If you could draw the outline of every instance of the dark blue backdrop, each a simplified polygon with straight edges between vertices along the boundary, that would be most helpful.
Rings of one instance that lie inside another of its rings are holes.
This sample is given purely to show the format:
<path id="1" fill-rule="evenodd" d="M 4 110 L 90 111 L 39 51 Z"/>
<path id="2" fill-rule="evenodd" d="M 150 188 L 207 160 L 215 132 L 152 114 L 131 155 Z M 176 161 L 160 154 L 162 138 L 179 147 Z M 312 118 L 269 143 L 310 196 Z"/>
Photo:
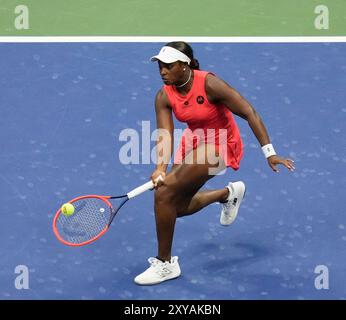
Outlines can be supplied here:
<path id="1" fill-rule="evenodd" d="M 151 164 L 123 165 L 117 156 L 124 143 L 119 141 L 119 134 L 125 127 L 140 131 L 142 121 L 149 121 L 155 130 L 154 97 L 161 84 L 156 64 L 148 62 L 148 58 L 159 51 L 160 44 L 84 43 L 80 44 L 0 44 L 0 188 L 1 200 L 0 223 L 0 299 L 345 299 L 346 263 L 346 226 L 344 197 L 346 188 L 345 168 L 346 162 L 345 133 L 346 113 L 345 94 L 346 72 L 346 44 L 194 44 L 195 53 L 203 69 L 213 71 L 241 92 L 254 106 L 263 118 L 278 154 L 294 158 L 297 171 L 275 174 L 270 170 L 255 138 L 245 122 L 237 118 L 245 145 L 245 155 L 239 172 L 230 171 L 209 181 L 207 188 L 221 188 L 231 180 L 244 180 L 247 185 L 247 195 L 236 222 L 227 229 L 219 225 L 219 205 L 212 205 L 195 215 L 177 221 L 173 254 L 179 255 L 183 274 L 179 279 L 151 287 L 138 287 L 133 282 L 133 278 L 147 267 L 146 259 L 156 254 L 156 241 L 152 193 L 148 192 L 128 203 L 113 223 L 109 233 L 92 245 L 77 249 L 64 246 L 57 241 L 50 226 L 55 212 L 63 202 L 82 194 L 115 194 L 122 193 L 146 181 L 155 166 Z M 17 265 L 25 265 L 29 268 L 30 290 L 17 290 L 13 284 L 17 275 L 14 270 Z M 329 290 L 317 290 L 314 285 L 316 265 L 326 265 L 329 270 Z"/>

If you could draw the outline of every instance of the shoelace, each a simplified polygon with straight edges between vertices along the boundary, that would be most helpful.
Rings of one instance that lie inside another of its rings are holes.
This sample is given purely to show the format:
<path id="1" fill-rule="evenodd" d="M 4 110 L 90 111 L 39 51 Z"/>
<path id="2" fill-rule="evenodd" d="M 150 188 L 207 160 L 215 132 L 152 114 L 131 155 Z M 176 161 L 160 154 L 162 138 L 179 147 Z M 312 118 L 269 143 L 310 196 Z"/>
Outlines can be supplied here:
<path id="1" fill-rule="evenodd" d="M 163 262 L 155 258 L 152 257 L 148 259 L 148 261 L 156 274 L 157 274 L 161 277 L 163 277 L 172 272 L 170 270 L 166 268 L 168 262 Z"/>
<path id="2" fill-rule="evenodd" d="M 229 201 L 223 204 L 223 205 L 226 210 L 230 208 L 233 204 L 233 202 Z"/>
<path id="3" fill-rule="evenodd" d="M 229 192 L 232 192 L 232 196 L 227 202 L 222 204 L 226 211 L 231 207 L 235 207 L 234 203 L 233 202 L 234 196 L 233 198 L 234 190 L 232 186 L 231 185 L 231 190 L 233 190 Z"/>

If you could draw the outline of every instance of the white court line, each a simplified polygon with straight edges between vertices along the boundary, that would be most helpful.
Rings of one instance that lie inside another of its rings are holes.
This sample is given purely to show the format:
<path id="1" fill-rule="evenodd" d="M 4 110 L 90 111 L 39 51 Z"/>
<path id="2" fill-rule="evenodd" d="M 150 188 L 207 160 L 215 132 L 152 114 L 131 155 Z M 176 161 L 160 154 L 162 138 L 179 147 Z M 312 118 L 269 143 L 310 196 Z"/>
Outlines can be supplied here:
<path id="1" fill-rule="evenodd" d="M 174 41 L 183 41 L 191 43 L 269 43 L 319 43 L 323 42 L 327 43 L 340 42 L 346 42 L 346 36 L 307 36 L 261 37 L 196 37 L 193 36 L 189 37 L 184 36 L 180 37 L 176 36 L 0 36 L 0 43 L 69 43 L 92 42 L 122 42 L 126 43 L 137 42 L 143 42 L 156 43 Z"/>

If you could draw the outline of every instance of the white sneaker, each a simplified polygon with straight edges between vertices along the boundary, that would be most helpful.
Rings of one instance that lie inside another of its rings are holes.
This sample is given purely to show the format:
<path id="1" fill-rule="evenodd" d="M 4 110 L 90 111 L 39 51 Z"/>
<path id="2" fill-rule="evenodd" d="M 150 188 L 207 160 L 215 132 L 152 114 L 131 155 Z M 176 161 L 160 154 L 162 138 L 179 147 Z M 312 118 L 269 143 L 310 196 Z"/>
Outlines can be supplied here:
<path id="1" fill-rule="evenodd" d="M 229 225 L 236 219 L 240 205 L 245 195 L 245 189 L 246 191 L 245 185 L 242 181 L 238 181 L 238 182 L 231 183 L 231 182 L 225 187 L 227 187 L 229 191 L 229 195 L 226 203 L 221 203 L 221 212 L 220 221 L 221 225 L 227 226 Z"/>
<path id="2" fill-rule="evenodd" d="M 162 262 L 162 261 L 156 258 L 151 257 L 147 260 L 150 264 L 150 267 L 145 271 L 136 277 L 134 280 L 135 283 L 141 285 L 151 285 L 160 283 L 164 281 L 176 278 L 180 276 L 181 270 L 178 262 L 178 258 L 176 255 L 175 257 L 171 257 L 171 261 Z"/>

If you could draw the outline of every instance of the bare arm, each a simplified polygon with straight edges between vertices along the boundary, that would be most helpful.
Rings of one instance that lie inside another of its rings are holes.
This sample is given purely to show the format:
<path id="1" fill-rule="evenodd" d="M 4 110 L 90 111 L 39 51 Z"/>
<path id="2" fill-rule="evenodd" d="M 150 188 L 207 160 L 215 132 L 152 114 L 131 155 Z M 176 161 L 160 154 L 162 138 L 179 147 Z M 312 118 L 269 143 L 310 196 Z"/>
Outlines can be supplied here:
<path id="1" fill-rule="evenodd" d="M 169 102 L 167 97 L 163 89 L 158 91 L 156 96 L 155 103 L 156 119 L 158 132 L 156 145 L 157 151 L 157 164 L 156 169 L 152 175 L 153 181 L 160 175 L 164 177 L 173 152 L 173 131 L 174 127 L 171 107 L 169 106 Z"/>
<path id="2" fill-rule="evenodd" d="M 239 116 L 248 122 L 249 126 L 253 132 L 262 147 L 263 146 L 270 143 L 270 139 L 265 126 L 259 115 L 251 104 L 245 99 L 234 89 L 225 82 L 218 78 L 212 75 L 208 75 L 206 82 L 206 90 L 209 101 L 213 103 L 222 103 L 233 113 Z M 272 156 L 268 158 L 268 165 L 276 172 L 279 172 L 275 165 L 281 164 L 288 168 L 292 172 L 294 168 L 292 159 L 283 159 L 278 156 Z"/>

